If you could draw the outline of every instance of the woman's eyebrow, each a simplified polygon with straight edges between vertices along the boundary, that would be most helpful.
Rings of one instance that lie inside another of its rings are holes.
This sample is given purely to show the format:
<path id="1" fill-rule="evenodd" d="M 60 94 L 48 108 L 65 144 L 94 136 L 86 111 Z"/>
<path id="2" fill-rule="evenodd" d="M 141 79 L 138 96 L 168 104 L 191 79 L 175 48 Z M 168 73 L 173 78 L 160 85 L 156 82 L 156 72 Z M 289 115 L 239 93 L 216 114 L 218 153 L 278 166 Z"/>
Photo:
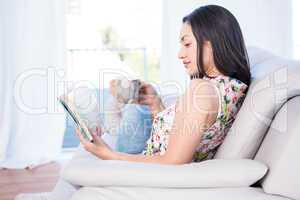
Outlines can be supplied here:
<path id="1" fill-rule="evenodd" d="M 186 34 L 184 35 L 180 38 L 180 42 L 183 42 L 185 38 L 189 36 L 190 35 Z"/>

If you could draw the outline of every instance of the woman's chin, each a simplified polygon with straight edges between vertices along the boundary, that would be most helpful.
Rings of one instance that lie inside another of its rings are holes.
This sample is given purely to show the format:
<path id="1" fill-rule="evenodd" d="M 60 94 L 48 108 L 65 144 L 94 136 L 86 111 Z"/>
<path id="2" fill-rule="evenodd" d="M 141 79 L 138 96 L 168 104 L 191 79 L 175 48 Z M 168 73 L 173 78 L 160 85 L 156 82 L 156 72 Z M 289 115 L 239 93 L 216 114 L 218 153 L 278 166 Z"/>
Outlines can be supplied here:
<path id="1" fill-rule="evenodd" d="M 185 66 L 185 70 L 188 75 L 191 75 L 192 73 L 190 69 Z"/>

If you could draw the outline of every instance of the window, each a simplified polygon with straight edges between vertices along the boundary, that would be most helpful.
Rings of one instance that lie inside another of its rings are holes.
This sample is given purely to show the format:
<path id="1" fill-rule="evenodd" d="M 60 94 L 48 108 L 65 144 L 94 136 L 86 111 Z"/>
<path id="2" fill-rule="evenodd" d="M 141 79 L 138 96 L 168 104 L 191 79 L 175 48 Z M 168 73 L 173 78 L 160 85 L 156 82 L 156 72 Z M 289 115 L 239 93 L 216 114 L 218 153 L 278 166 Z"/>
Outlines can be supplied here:
<path id="1" fill-rule="evenodd" d="M 147 81 L 159 83 L 159 78 L 161 35 L 161 18 L 162 0 L 128 0 L 124 1 L 120 0 L 111 0 L 107 1 L 101 0 L 67 0 L 66 18 L 67 62 L 67 74 L 69 81 L 83 81 L 87 80 L 95 85 L 99 85 L 99 70 L 106 68 L 115 69 L 120 69 L 126 72 L 133 73 Z M 74 128 L 71 120 L 67 118 L 65 135 L 63 147 L 77 147 L 78 141 L 74 133 Z M 99 87 L 108 87 L 108 81 Z"/>

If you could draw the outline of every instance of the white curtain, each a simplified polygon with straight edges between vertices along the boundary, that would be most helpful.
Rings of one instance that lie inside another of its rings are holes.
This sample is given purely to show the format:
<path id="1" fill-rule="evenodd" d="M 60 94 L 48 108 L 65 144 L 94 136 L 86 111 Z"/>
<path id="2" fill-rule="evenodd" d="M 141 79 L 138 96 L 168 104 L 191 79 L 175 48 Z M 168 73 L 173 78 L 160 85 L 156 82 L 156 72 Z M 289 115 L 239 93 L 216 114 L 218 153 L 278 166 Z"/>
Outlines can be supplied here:
<path id="1" fill-rule="evenodd" d="M 58 89 L 64 78 L 63 74 L 65 53 L 64 26 L 65 22 L 64 11 L 65 13 L 64 0 L 0 0 L 0 167 L 13 168 L 20 168 L 29 167 L 48 162 L 57 158 L 61 150 L 64 128 L 65 124 L 64 119 L 64 114 L 58 112 L 55 98 L 59 93 Z"/>

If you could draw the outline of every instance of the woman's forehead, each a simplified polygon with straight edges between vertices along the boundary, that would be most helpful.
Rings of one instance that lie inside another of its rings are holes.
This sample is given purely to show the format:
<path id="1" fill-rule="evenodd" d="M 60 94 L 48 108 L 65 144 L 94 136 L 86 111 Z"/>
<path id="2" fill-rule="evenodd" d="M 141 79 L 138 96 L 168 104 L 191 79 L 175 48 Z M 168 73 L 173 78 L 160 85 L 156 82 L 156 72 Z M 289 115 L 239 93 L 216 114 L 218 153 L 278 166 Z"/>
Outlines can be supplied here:
<path id="1" fill-rule="evenodd" d="M 184 23 L 181 28 L 179 39 L 181 41 L 182 41 L 186 38 L 192 37 L 193 35 L 192 30 L 190 25 L 186 23 Z"/>

